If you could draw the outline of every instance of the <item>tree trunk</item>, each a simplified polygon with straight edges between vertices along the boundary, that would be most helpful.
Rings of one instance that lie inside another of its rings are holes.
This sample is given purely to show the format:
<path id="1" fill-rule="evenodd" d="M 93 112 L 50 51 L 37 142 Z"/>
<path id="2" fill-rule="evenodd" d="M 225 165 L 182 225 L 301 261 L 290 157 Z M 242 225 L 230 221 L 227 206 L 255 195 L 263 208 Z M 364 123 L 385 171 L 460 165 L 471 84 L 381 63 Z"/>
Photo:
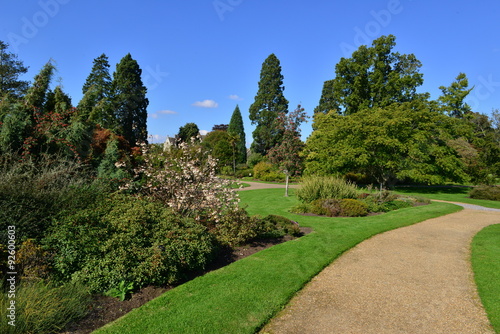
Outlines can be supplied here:
<path id="1" fill-rule="evenodd" d="M 289 176 L 290 175 L 286 174 L 286 184 L 285 193 L 285 197 L 286 197 L 290 196 L 288 194 L 289 180 Z"/>

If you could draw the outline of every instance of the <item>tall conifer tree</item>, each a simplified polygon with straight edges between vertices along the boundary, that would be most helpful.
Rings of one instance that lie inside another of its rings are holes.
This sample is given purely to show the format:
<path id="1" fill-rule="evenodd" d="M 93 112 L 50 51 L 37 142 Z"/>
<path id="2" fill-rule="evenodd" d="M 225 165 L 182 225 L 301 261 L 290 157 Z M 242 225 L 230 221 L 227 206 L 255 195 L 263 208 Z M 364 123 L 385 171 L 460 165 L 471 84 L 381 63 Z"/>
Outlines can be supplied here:
<path id="1" fill-rule="evenodd" d="M 99 124 L 105 128 L 115 130 L 116 126 L 116 119 L 111 104 L 112 98 L 112 80 L 109 71 L 109 66 L 108 57 L 104 54 L 103 54 L 95 59 L 94 58 L 92 70 L 83 86 L 82 91 L 84 95 L 78 106 L 80 117 L 85 120 L 89 119 L 94 122 Z"/>
<path id="2" fill-rule="evenodd" d="M 147 90 L 142 81 L 141 77 L 142 71 L 137 62 L 129 53 L 117 64 L 113 79 L 114 107 L 117 120 L 117 132 L 125 137 L 125 138 L 132 146 L 139 142 L 147 142 L 147 107 L 149 102 L 146 96 Z"/>
<path id="3" fill-rule="evenodd" d="M 288 102 L 283 95 L 284 89 L 280 63 L 279 59 L 272 53 L 264 62 L 261 70 L 258 91 L 254 102 L 250 107 L 250 119 L 256 127 L 253 133 L 254 142 L 251 147 L 254 152 L 266 155 L 269 150 L 280 142 L 283 135 L 283 130 L 277 123 L 278 114 L 288 112 Z"/>
<path id="4" fill-rule="evenodd" d="M 17 98 L 21 97 L 26 91 L 29 85 L 30 84 L 26 81 L 19 80 L 19 76 L 26 73 L 28 69 L 23 64 L 21 61 L 17 60 L 17 55 L 7 52 L 8 45 L 0 40 L 0 100 L 7 96 Z"/>
<path id="5" fill-rule="evenodd" d="M 239 106 L 237 105 L 231 117 L 227 132 L 237 137 L 238 139 L 236 143 L 236 163 L 246 163 L 246 143 L 245 145 L 246 138 L 243 121 Z"/>

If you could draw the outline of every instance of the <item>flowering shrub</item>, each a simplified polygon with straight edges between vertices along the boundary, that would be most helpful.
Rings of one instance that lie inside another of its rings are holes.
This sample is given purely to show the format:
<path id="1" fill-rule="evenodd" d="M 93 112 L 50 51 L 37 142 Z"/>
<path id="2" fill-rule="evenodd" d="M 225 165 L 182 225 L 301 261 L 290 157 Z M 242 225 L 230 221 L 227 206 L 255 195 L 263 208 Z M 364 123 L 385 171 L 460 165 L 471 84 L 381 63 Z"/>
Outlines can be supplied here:
<path id="1" fill-rule="evenodd" d="M 169 152 L 150 153 L 145 145 L 142 145 L 143 153 L 143 164 L 135 170 L 137 182 L 128 184 L 127 188 L 138 186 L 140 192 L 161 202 L 183 216 L 193 218 L 199 223 L 205 226 L 217 237 L 218 241 L 224 244 L 238 244 L 251 234 L 245 224 L 249 224 L 249 218 L 246 212 L 242 212 L 238 205 L 239 199 L 237 193 L 231 189 L 231 181 L 218 178 L 216 174 L 217 166 L 217 161 L 205 152 L 202 147 L 193 143 L 181 143 L 178 148 Z M 228 222 L 228 216 L 233 218 Z"/>

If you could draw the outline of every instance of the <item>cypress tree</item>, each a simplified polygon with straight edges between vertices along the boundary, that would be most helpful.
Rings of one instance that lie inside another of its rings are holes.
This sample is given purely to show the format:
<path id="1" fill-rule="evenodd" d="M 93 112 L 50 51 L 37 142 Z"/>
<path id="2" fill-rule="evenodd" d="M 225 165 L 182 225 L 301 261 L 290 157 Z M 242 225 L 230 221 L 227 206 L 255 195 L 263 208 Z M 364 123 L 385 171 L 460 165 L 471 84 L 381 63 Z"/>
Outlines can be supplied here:
<path id="1" fill-rule="evenodd" d="M 232 115 L 227 131 L 231 134 L 237 136 L 238 140 L 236 143 L 236 163 L 246 163 L 246 143 L 245 145 L 246 138 L 243 121 L 239 106 L 237 105 Z"/>
<path id="2" fill-rule="evenodd" d="M 257 125 L 253 133 L 254 142 L 251 147 L 254 152 L 266 155 L 269 150 L 280 142 L 283 135 L 283 130 L 277 123 L 278 114 L 288 112 L 288 103 L 283 94 L 284 89 L 280 63 L 278 58 L 272 53 L 263 63 L 261 71 L 258 91 L 253 104 L 250 107 L 249 115 L 253 125 Z"/>
<path id="3" fill-rule="evenodd" d="M 147 142 L 147 107 L 149 102 L 146 96 L 147 89 L 143 84 L 141 77 L 142 71 L 137 62 L 129 53 L 117 65 L 113 78 L 114 108 L 117 121 L 117 132 L 121 135 L 133 146 L 139 142 Z"/>
<path id="4" fill-rule="evenodd" d="M 334 80 L 329 80 L 324 82 L 322 93 L 318 106 L 314 110 L 315 114 L 319 112 L 326 114 L 333 109 L 338 112 L 341 110 L 336 102 L 334 95 L 333 86 Z"/>

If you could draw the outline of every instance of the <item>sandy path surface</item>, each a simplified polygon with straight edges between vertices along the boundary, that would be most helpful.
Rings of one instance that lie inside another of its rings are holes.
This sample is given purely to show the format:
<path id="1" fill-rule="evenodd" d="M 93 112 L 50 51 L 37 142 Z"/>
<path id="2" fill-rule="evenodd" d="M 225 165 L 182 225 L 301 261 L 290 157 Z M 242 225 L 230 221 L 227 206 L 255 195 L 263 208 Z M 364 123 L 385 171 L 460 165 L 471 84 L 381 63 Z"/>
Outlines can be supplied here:
<path id="1" fill-rule="evenodd" d="M 500 222 L 500 210 L 484 210 L 480 207 L 465 205 L 465 209 L 459 212 L 381 234 L 363 242 L 340 257 L 317 276 L 289 303 L 287 307 L 264 328 L 261 333 L 298 333 L 302 334 L 333 333 L 441 333 L 452 334 L 495 333 L 490 325 L 478 296 L 470 264 L 470 243 L 474 235 L 486 226 Z"/>
<path id="2" fill-rule="evenodd" d="M 245 183 L 250 185 L 250 187 L 241 188 L 236 190 L 242 191 L 251 190 L 264 189 L 281 188 L 285 189 L 285 185 L 283 184 L 279 184 L 261 183 L 257 182 L 241 181 L 241 183 Z M 293 184 L 289 185 L 289 188 L 296 188 L 299 186 L 296 184 Z"/>

